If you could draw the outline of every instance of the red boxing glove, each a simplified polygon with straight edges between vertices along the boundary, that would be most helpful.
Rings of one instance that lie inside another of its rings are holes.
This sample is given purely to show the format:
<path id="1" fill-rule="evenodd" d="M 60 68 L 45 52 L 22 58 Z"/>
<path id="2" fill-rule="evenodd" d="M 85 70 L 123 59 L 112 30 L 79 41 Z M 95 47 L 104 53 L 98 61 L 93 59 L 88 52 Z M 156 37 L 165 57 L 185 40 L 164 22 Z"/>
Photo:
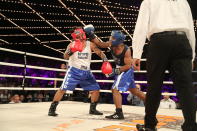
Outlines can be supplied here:
<path id="1" fill-rule="evenodd" d="M 106 61 L 104 62 L 103 63 L 101 69 L 103 74 L 111 74 L 113 69 L 112 68 L 111 64 L 107 61 Z"/>
<path id="2" fill-rule="evenodd" d="M 81 41 L 77 39 L 70 45 L 70 49 L 72 53 L 73 51 L 73 53 L 77 51 L 82 52 L 83 48 L 83 45 Z"/>

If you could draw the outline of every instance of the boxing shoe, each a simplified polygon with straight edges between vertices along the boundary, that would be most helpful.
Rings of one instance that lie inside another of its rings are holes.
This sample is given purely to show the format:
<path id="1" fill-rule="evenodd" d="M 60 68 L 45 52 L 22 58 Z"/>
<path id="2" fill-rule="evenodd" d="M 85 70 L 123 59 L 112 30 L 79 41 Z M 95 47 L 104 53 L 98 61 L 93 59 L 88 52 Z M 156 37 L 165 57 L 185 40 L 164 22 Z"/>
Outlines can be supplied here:
<path id="1" fill-rule="evenodd" d="M 150 128 L 145 128 L 145 126 L 143 125 L 137 124 L 136 127 L 138 131 L 157 131 L 157 129 L 155 127 L 154 129 Z"/>
<path id="2" fill-rule="evenodd" d="M 105 118 L 110 119 L 124 119 L 124 117 L 123 113 L 119 113 L 115 112 L 114 114 L 107 116 L 105 116 Z"/>
<path id="3" fill-rule="evenodd" d="M 124 119 L 124 114 L 123 116 L 122 108 L 116 108 L 116 112 L 114 114 L 107 116 L 105 116 L 105 118 L 110 119 Z"/>
<path id="4" fill-rule="evenodd" d="M 55 112 L 56 110 L 56 108 L 59 103 L 60 102 L 54 101 L 56 102 L 52 102 L 50 108 L 49 109 L 48 116 L 56 116 L 59 115 Z"/>
<path id="5" fill-rule="evenodd" d="M 103 115 L 103 113 L 102 113 L 97 110 L 96 109 L 97 103 L 95 102 L 90 104 L 89 114 L 96 115 Z"/>

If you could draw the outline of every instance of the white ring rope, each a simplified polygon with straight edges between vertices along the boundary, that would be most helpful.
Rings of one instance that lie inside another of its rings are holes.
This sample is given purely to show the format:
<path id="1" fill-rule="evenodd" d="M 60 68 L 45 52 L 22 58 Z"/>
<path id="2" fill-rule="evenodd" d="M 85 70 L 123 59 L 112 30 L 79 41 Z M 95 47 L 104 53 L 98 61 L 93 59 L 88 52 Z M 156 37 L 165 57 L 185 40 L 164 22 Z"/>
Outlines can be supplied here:
<path id="1" fill-rule="evenodd" d="M 26 65 L 27 68 L 36 69 L 48 70 L 53 71 L 66 72 L 66 70 L 64 69 L 53 68 L 43 67 L 38 66 Z M 23 64 L 19 64 L 4 62 L 0 62 L 0 65 L 10 66 L 17 67 L 24 67 L 24 65 Z M 136 73 L 147 73 L 147 71 L 146 70 L 143 70 L 139 71 L 133 71 Z M 103 71 L 99 70 L 91 70 L 92 73 L 100 73 Z M 167 70 L 166 73 L 169 73 Z"/>
<path id="2" fill-rule="evenodd" d="M 22 89 L 27 90 L 32 90 L 30 91 L 35 90 L 35 91 L 40 90 L 48 90 L 52 91 L 55 90 L 59 90 L 59 88 L 49 88 L 43 87 L 39 88 L 35 87 L 23 87 L 25 88 L 19 87 L 0 87 L 0 90 L 24 90 Z M 176 93 L 162 93 L 162 95 L 176 96 Z M 110 90 L 100 90 L 100 92 L 105 93 L 112 93 L 112 91 Z M 73 91 L 71 91 L 67 90 L 66 93 L 67 94 L 73 94 Z M 83 89 L 81 88 L 75 88 L 75 90 L 83 91 Z M 127 94 L 131 93 L 128 91 L 126 92 L 120 92 L 126 94 Z M 145 92 L 144 92 L 145 94 L 147 93 Z"/>
<path id="3" fill-rule="evenodd" d="M 26 55 L 31 56 L 37 57 L 50 59 L 54 60 L 67 62 L 67 60 L 54 57 L 53 57 L 42 55 L 31 53 L 26 52 Z M 0 46 L 0 50 L 10 52 L 19 54 L 23 54 L 24 56 L 25 52 L 21 51 L 18 51 L 10 49 L 2 48 Z"/>
<path id="4" fill-rule="evenodd" d="M 42 67 L 38 66 L 26 65 L 26 68 L 36 69 L 40 69 L 54 71 L 66 72 L 66 70 L 62 69 L 54 68 Z M 17 67 L 24 67 L 24 65 L 23 64 L 19 64 L 4 62 L 0 62 L 0 65 L 10 66 Z"/>
<path id="5" fill-rule="evenodd" d="M 53 68 L 45 67 L 38 66 L 26 65 L 27 68 L 36 69 L 48 70 L 53 71 L 66 72 L 66 70 L 64 69 Z M 4 62 L 0 62 L 0 65 L 8 66 L 19 67 L 24 67 L 24 65 L 23 64 L 19 64 Z M 146 70 L 143 70 L 139 71 L 133 71 L 136 73 L 147 73 L 147 71 Z M 100 73 L 103 71 L 99 70 L 91 70 L 92 73 Z M 192 71 L 193 73 L 197 73 L 197 71 Z M 169 73 L 169 71 L 165 71 L 165 73 Z M 112 62 L 113 62 L 113 60 L 109 60 Z"/>
<path id="6" fill-rule="evenodd" d="M 54 78 L 40 77 L 29 76 L 25 76 L 25 78 L 33 79 L 46 80 L 52 80 L 63 81 L 63 79 L 61 78 Z M 0 74 L 0 77 L 8 77 L 19 78 L 23 78 L 23 76 L 21 75 L 12 75 L 4 74 Z M 97 80 L 95 81 L 102 83 L 100 82 L 110 83 L 114 83 L 114 80 Z M 135 83 L 142 84 L 147 84 L 147 81 L 135 81 Z M 173 84 L 173 82 L 169 81 L 164 81 L 163 84 Z"/>
<path id="7" fill-rule="evenodd" d="M 48 56 L 42 55 L 31 53 L 26 52 L 26 54 L 26 55 L 31 56 L 43 58 L 55 60 L 60 61 L 67 62 L 69 61 L 64 59 Z M 0 46 L 0 50 L 10 52 L 19 54 L 23 54 L 24 56 L 25 52 L 21 51 L 19 51 L 10 49 L 2 48 Z M 94 63 L 103 62 L 103 60 L 92 60 L 91 63 Z M 113 62 L 115 60 L 108 60 L 109 62 Z M 146 61 L 146 59 L 141 59 L 141 61 Z"/>

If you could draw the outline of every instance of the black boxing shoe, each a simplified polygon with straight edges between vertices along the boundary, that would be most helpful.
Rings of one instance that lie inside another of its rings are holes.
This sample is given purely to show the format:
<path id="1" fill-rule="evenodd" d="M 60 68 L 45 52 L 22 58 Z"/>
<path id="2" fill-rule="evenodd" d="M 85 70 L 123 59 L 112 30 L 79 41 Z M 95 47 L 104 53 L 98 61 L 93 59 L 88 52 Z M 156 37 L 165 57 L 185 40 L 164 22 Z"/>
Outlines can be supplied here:
<path id="1" fill-rule="evenodd" d="M 145 128 L 145 126 L 140 124 L 137 124 L 136 127 L 138 131 L 157 131 L 157 129 L 155 127 L 154 129 L 150 128 Z"/>
<path id="2" fill-rule="evenodd" d="M 54 101 L 56 102 L 52 102 L 50 108 L 49 109 L 48 116 L 56 116 L 59 115 L 55 112 L 56 110 L 56 108 L 59 103 L 60 102 Z"/>
<path id="3" fill-rule="evenodd" d="M 96 110 L 91 110 L 90 109 L 89 114 L 94 115 L 103 115 L 103 113 L 98 111 L 99 110 L 94 109 Z"/>
<path id="4" fill-rule="evenodd" d="M 107 116 L 105 116 L 105 118 L 110 119 L 124 119 L 124 116 L 122 112 L 120 113 L 115 112 L 114 114 Z"/>
<path id="5" fill-rule="evenodd" d="M 102 113 L 97 110 L 96 111 L 97 102 L 92 102 L 94 103 L 90 103 L 90 105 L 89 114 L 94 115 L 103 115 L 103 113 Z"/>
<path id="6" fill-rule="evenodd" d="M 49 111 L 48 114 L 48 116 L 58 116 L 58 114 L 54 111 Z"/>

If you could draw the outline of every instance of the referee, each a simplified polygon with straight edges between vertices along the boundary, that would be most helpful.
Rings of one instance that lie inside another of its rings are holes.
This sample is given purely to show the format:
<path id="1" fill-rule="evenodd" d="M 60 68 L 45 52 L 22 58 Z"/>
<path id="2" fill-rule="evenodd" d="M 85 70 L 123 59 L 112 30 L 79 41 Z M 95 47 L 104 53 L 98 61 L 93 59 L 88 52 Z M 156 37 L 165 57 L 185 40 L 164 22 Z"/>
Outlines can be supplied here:
<path id="1" fill-rule="evenodd" d="M 179 96 L 183 114 L 185 120 L 182 126 L 182 131 L 197 131 L 196 116 L 196 104 L 194 94 L 194 89 L 192 85 L 192 78 L 191 74 L 192 68 L 192 62 L 195 56 L 195 38 L 193 21 L 191 11 L 187 0 L 144 0 L 141 5 L 134 33 L 133 40 L 133 65 L 135 69 L 140 70 L 140 60 L 142 52 L 143 47 L 145 43 L 146 37 L 150 40 L 147 57 L 147 62 L 148 88 L 146 97 L 145 114 L 145 125 L 137 125 L 138 130 L 142 131 L 144 130 L 149 131 L 153 131 L 157 130 L 156 126 L 158 122 L 156 118 L 156 114 L 160 103 L 161 93 L 161 87 L 163 83 L 163 79 L 165 74 L 165 70 L 169 70 L 174 83 L 174 85 L 177 91 L 177 95 Z"/>

